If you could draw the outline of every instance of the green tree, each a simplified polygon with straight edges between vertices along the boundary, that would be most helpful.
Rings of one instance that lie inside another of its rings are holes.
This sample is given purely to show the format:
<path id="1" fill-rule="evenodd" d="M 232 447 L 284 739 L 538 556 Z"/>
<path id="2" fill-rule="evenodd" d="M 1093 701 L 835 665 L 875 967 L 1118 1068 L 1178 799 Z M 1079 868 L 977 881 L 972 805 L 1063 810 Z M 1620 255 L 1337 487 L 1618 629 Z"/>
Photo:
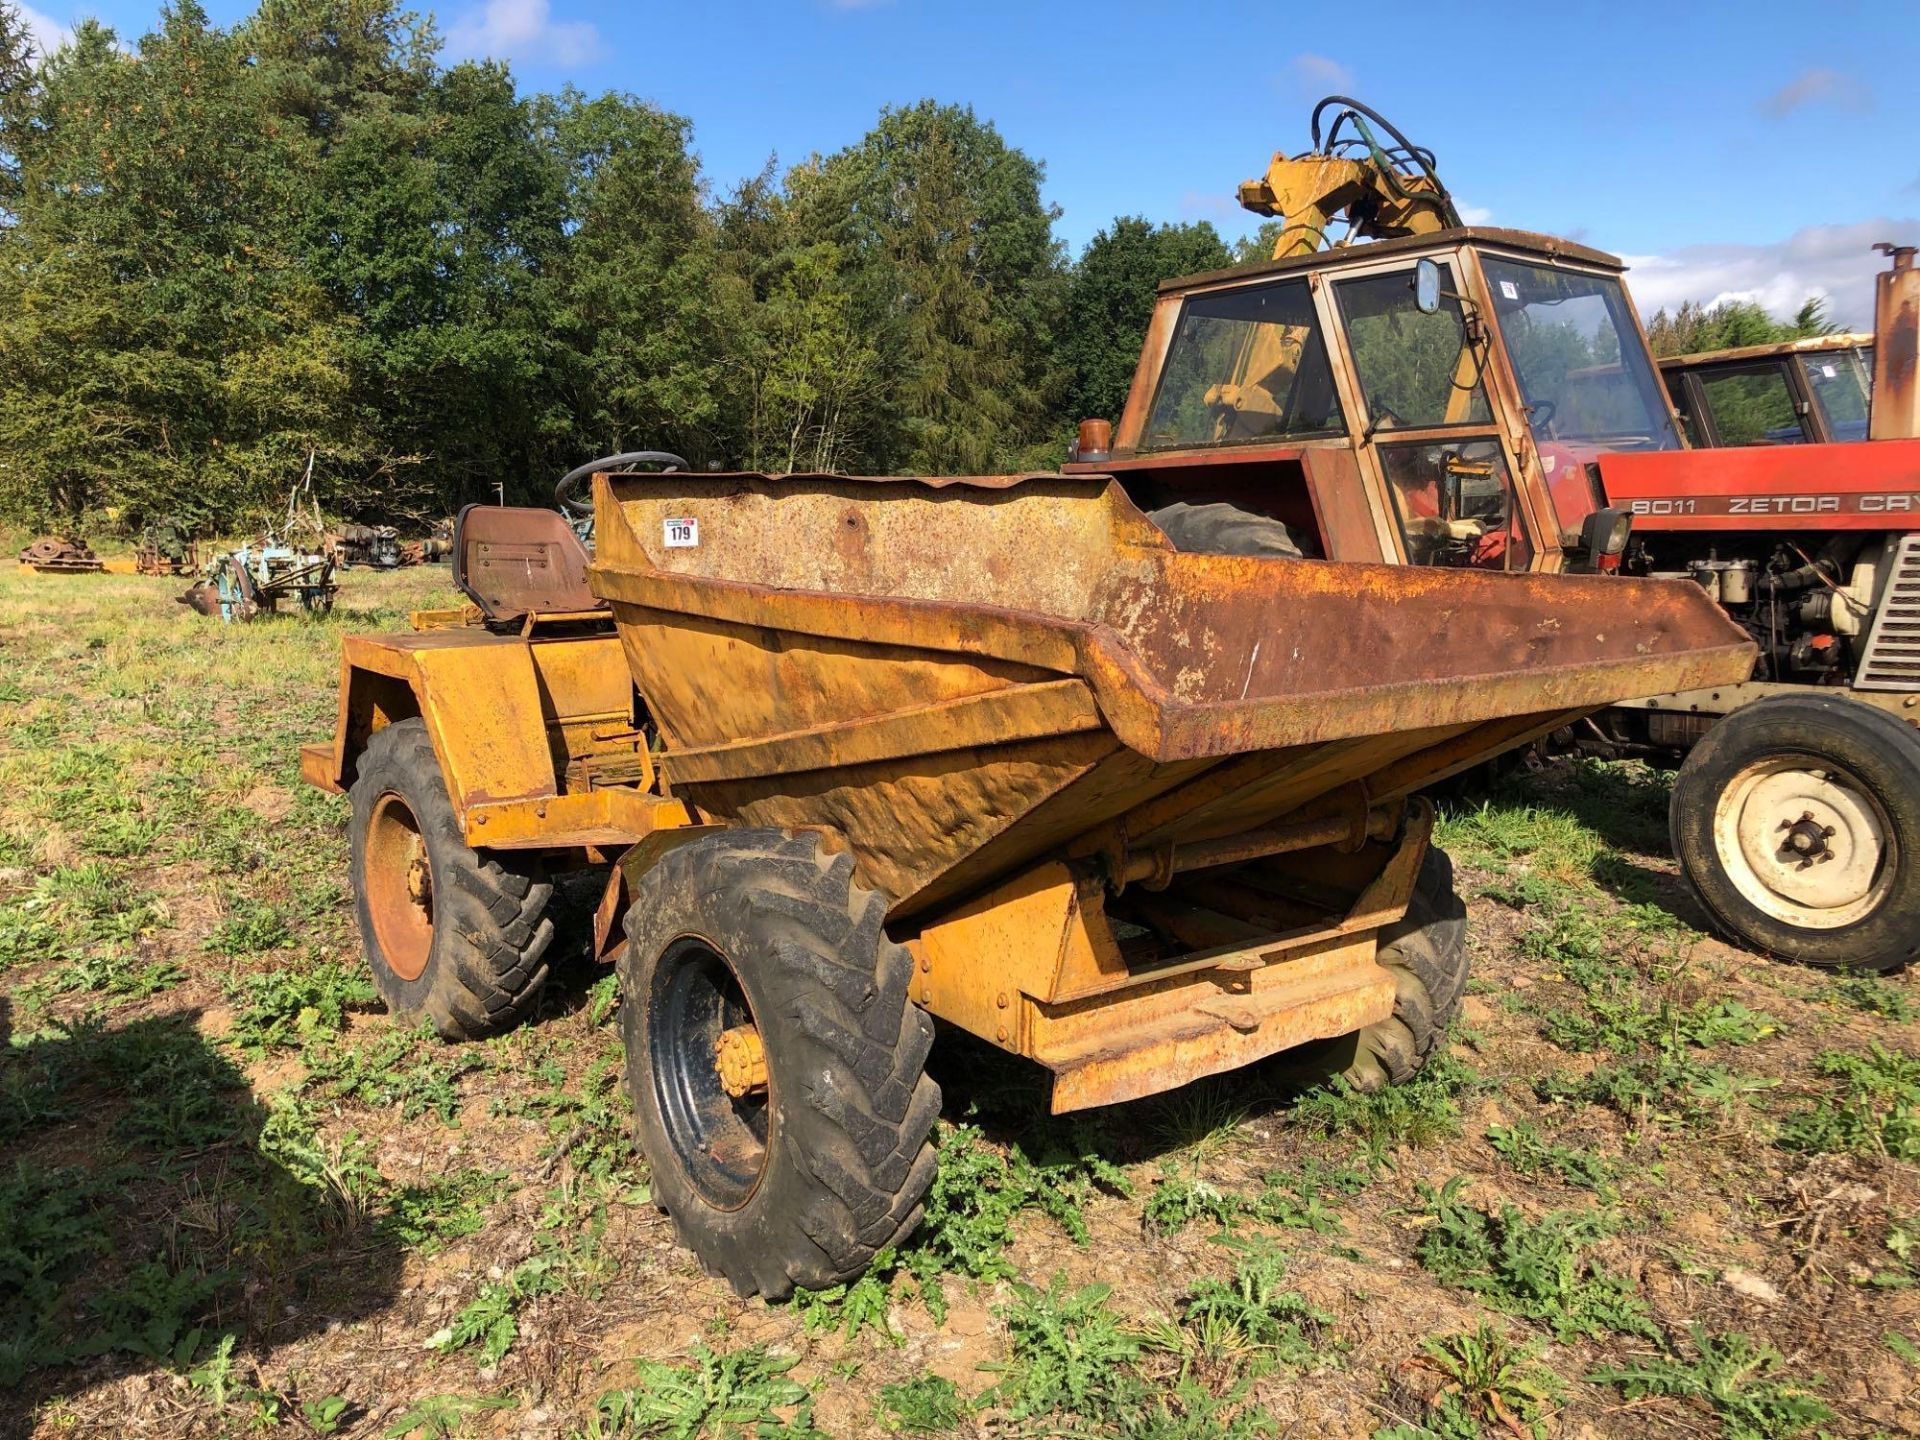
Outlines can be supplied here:
<path id="1" fill-rule="evenodd" d="M 937 474 L 987 471 L 1037 440 L 1058 415 L 1063 388 L 1053 352 L 1066 275 L 1052 226 L 1058 212 L 1039 197 L 1044 169 L 966 108 L 928 101 L 886 112 L 860 143 L 789 173 L 786 188 L 802 243 L 833 242 L 845 258 L 857 322 L 878 349 L 888 384 L 864 451 L 868 465 Z"/>
<path id="2" fill-rule="evenodd" d="M 21 149 L 30 143 L 30 128 L 37 98 L 36 51 L 20 10 L 6 0 L 0 0 L 0 226 L 10 226 L 21 181 Z"/>
<path id="3" fill-rule="evenodd" d="M 565 402 L 573 419 L 573 456 L 646 448 L 671 449 L 698 464 L 737 449 L 744 387 L 735 354 L 743 297 L 720 258 L 714 215 L 707 206 L 696 161 L 689 151 L 690 122 L 629 96 L 610 94 L 590 99 L 570 89 L 541 105 L 543 129 L 567 176 L 562 223 L 569 238 L 556 270 L 556 322 L 564 342 Z"/>
<path id="4" fill-rule="evenodd" d="M 1126 400 L 1161 281 L 1228 265 L 1230 253 L 1211 224 L 1155 225 L 1140 217 L 1121 217 L 1095 235 L 1074 268 L 1068 288 L 1058 353 L 1070 376 L 1069 418 L 1118 418 Z"/>
<path id="5" fill-rule="evenodd" d="M 1663 307 L 1647 326 L 1649 344 L 1657 357 L 1687 355 L 1787 341 L 1835 333 L 1840 329 L 1829 317 L 1824 296 L 1808 297 L 1791 320 L 1778 320 L 1757 302 L 1741 300 L 1727 301 L 1708 307 L 1686 300 L 1671 315 Z"/>
<path id="6" fill-rule="evenodd" d="M 33 124 L 39 133 L 24 158 L 17 227 L 0 289 L 0 503 L 10 514 L 38 519 L 117 504 L 133 519 L 162 511 L 260 515 L 298 477 L 309 455 L 339 461 L 356 453 L 361 439 L 342 418 L 341 335 L 320 292 L 287 248 L 277 222 L 291 207 L 294 170 L 276 136 L 257 74 L 232 36 L 213 28 L 197 5 L 169 7 L 132 57 L 120 53 L 112 33 L 90 22 L 43 68 Z"/>

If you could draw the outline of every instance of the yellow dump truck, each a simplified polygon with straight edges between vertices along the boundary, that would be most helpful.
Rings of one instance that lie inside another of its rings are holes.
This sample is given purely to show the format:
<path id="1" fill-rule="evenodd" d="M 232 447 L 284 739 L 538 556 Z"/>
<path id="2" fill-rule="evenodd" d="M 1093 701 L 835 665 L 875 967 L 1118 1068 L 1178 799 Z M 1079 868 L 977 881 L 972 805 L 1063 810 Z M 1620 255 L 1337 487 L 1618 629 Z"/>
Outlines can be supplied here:
<path id="1" fill-rule="evenodd" d="M 1056 1112 L 1135 1099 L 1315 1041 L 1362 1087 L 1407 1079 L 1440 1040 L 1467 978 L 1464 911 L 1420 788 L 1623 697 L 1739 680 L 1753 648 L 1697 585 L 1179 552 L 1110 476 L 1053 474 L 958 480 L 674 473 L 595 476 L 596 554 L 552 511 L 470 507 L 457 527 L 455 571 L 472 607 L 407 634 L 347 638 L 335 738 L 302 753 L 308 780 L 352 798 L 352 882 L 368 959 L 391 1009 L 462 1038 L 514 1019 L 547 974 L 554 875 L 587 866 L 607 872 L 594 944 L 619 970 L 629 1082 L 656 1195 L 690 1246 L 741 1290 L 775 1296 L 848 1278 L 915 1226 L 935 1162 L 928 1137 L 941 1097 L 923 1068 L 938 1018 L 1047 1069 Z"/>

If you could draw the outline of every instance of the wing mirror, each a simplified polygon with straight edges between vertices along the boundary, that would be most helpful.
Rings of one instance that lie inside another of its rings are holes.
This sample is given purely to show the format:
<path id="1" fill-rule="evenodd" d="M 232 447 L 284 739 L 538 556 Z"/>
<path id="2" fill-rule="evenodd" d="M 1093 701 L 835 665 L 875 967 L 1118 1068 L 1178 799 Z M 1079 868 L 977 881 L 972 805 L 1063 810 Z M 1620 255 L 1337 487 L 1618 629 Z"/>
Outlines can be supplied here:
<path id="1" fill-rule="evenodd" d="M 1431 315 L 1439 312 L 1441 299 L 1441 273 L 1438 265 L 1432 258 L 1424 258 L 1418 261 L 1415 272 L 1414 285 L 1416 308 L 1422 314 Z"/>

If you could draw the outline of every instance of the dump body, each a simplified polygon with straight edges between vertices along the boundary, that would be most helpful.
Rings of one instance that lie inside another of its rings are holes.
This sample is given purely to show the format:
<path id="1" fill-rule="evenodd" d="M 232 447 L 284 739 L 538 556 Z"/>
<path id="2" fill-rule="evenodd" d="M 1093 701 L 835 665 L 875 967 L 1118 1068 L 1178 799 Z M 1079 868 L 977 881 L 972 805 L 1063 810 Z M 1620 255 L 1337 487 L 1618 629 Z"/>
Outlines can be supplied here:
<path id="1" fill-rule="evenodd" d="M 608 476 L 599 495 L 599 548 L 589 583 L 611 603 L 634 679 L 665 744 L 659 763 L 676 796 L 729 823 L 828 827 L 845 836 L 867 881 L 891 897 L 897 916 L 925 910 L 1075 843 L 1098 847 L 1103 826 L 1175 845 L 1268 825 L 1343 791 L 1380 805 L 1622 696 L 1745 679 L 1752 649 L 1696 586 L 1648 581 L 1625 593 L 1612 581 L 1178 554 L 1107 476 L 933 483 L 797 476 Z"/>

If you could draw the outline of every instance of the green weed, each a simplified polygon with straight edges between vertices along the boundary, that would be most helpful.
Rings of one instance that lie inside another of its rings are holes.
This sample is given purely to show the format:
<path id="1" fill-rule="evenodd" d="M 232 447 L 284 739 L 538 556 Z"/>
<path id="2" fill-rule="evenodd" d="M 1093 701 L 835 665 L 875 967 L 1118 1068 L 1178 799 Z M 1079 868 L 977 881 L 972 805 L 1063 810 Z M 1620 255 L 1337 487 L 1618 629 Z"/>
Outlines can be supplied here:
<path id="1" fill-rule="evenodd" d="M 1111 1288 L 1101 1283 L 1070 1289 L 1062 1275 L 1056 1275 L 1045 1290 L 1015 1280 L 1011 1285 L 1015 1301 L 1004 1311 L 1013 1355 L 997 1368 L 1002 1377 L 983 1398 L 1005 1408 L 1015 1422 L 1067 1414 L 1094 1421 L 1125 1406 L 1135 1395 L 1135 1385 L 1126 1368 L 1141 1351 L 1139 1338 L 1126 1329 L 1108 1305 Z"/>
<path id="2" fill-rule="evenodd" d="M 466 1169 L 451 1172 L 424 1183 L 400 1186 L 391 1195 L 387 1214 L 382 1218 L 382 1228 L 405 1245 L 429 1256 L 451 1241 L 478 1232 L 486 1223 L 486 1208 L 497 1201 L 509 1181 L 506 1172 Z"/>
<path id="3" fill-rule="evenodd" d="M 1670 1356 L 1656 1356 L 1624 1366 L 1601 1369 L 1587 1376 L 1591 1382 L 1617 1385 L 1629 1400 L 1656 1395 L 1698 1400 L 1711 1406 L 1730 1440 L 1786 1440 L 1834 1418 L 1834 1412 L 1818 1398 L 1819 1375 L 1798 1382 L 1781 1374 L 1787 1363 L 1777 1350 L 1736 1331 L 1714 1335 L 1698 1324 L 1688 1326 L 1698 1358 L 1688 1361 Z"/>
<path id="4" fill-rule="evenodd" d="M 1203 1353 L 1216 1358 L 1253 1351 L 1259 1370 L 1279 1366 L 1294 1369 L 1309 1369 L 1322 1362 L 1328 1349 L 1327 1332 L 1335 1317 L 1308 1303 L 1302 1295 L 1283 1286 L 1286 1272 L 1285 1259 L 1270 1244 L 1223 1238 L 1238 1254 L 1232 1279 L 1204 1279 L 1192 1289 L 1182 1307 L 1181 1321 L 1194 1335 Z"/>
<path id="5" fill-rule="evenodd" d="M 1032 1210 L 1053 1219 L 1077 1244 L 1086 1244 L 1089 1236 L 1080 1210 L 1096 1185 L 1125 1196 L 1132 1190 L 1123 1172 L 1088 1147 L 1076 1153 L 1063 1147 L 1036 1162 L 1017 1143 L 1001 1151 L 985 1144 L 978 1126 L 942 1124 L 939 1134 L 939 1167 L 927 1199 L 923 1221 L 914 1248 L 934 1258 L 935 1268 L 981 1279 L 1013 1274 L 1003 1256 L 1016 1218 Z"/>
<path id="6" fill-rule="evenodd" d="M 725 1354 L 695 1345 L 690 1363 L 679 1365 L 639 1360 L 636 1385 L 603 1393 L 589 1418 L 586 1434 L 594 1440 L 617 1436 L 664 1435 L 679 1440 L 752 1434 L 778 1435 L 797 1440 L 825 1440 L 812 1425 L 807 1389 L 787 1376 L 798 1357 L 776 1354 L 758 1346 Z M 777 1412 L 797 1407 L 796 1413 L 785 1417 Z"/>
<path id="7" fill-rule="evenodd" d="M 443 1393 L 423 1396 L 402 1412 L 383 1434 L 386 1440 L 448 1440 L 462 1433 L 468 1419 L 482 1414 L 514 1408 L 518 1402 L 510 1396 L 470 1396 Z"/>
<path id="8" fill-rule="evenodd" d="M 1356 1091 L 1342 1078 L 1300 1097 L 1292 1109 L 1293 1119 L 1311 1134 L 1357 1139 L 1377 1167 L 1395 1148 L 1416 1148 L 1460 1133 L 1459 1095 L 1478 1081 L 1477 1075 L 1462 1060 L 1442 1050 L 1408 1083 L 1371 1092 Z"/>
<path id="9" fill-rule="evenodd" d="M 1423 1426 L 1398 1425 L 1374 1431 L 1374 1440 L 1479 1440 L 1489 1423 L 1505 1433 L 1545 1440 L 1552 1411 L 1564 1400 L 1564 1385 L 1553 1371 L 1538 1363 L 1541 1347 L 1538 1343 L 1518 1345 L 1490 1322 L 1482 1320 L 1474 1331 L 1427 1340 L 1415 1365 L 1435 1372 L 1442 1383 L 1428 1401 Z"/>
<path id="10" fill-rule="evenodd" d="M 1465 1177 L 1455 1177 L 1438 1190 L 1422 1181 L 1418 1187 L 1428 1221 L 1415 1248 L 1416 1259 L 1440 1281 L 1478 1295 L 1496 1308 L 1550 1325 L 1563 1341 L 1581 1335 L 1599 1339 L 1612 1332 L 1657 1336 L 1645 1304 L 1625 1278 L 1605 1270 L 1584 1251 L 1611 1228 L 1598 1211 L 1554 1211 L 1533 1222 L 1510 1204 L 1494 1214 L 1460 1199 Z"/>
<path id="11" fill-rule="evenodd" d="M 1899 1160 L 1920 1160 L 1920 1060 L 1871 1041 L 1867 1055 L 1833 1051 L 1822 1053 L 1815 1062 L 1816 1074 L 1839 1081 L 1839 1091 L 1787 1116 L 1781 1124 L 1778 1144 L 1790 1150 L 1884 1155 Z"/>
<path id="12" fill-rule="evenodd" d="M 477 1046 L 448 1047 L 428 1024 L 413 1031 L 396 1028 L 381 1033 L 363 1045 L 332 1044 L 308 1055 L 306 1087 L 329 1097 L 354 1099 L 372 1108 L 397 1107 L 403 1119 L 412 1119 L 432 1111 L 448 1126 L 456 1123 L 460 1097 L 455 1083 L 461 1075 L 484 1068 L 485 1059 Z"/>
<path id="13" fill-rule="evenodd" d="M 1908 988 L 1893 979 L 1869 972 L 1842 972 L 1830 979 L 1825 986 L 1825 994 L 1864 1012 L 1898 1023 L 1908 1023 L 1920 1018 L 1920 1008 L 1907 992 Z"/>
<path id="14" fill-rule="evenodd" d="M 279 966 L 258 972 L 236 972 L 229 977 L 225 990 L 235 1009 L 230 1041 L 247 1054 L 258 1057 L 273 1049 L 301 1047 L 309 1038 L 343 1031 L 348 1012 L 370 1008 L 379 997 L 363 968 L 332 961 L 310 961 L 302 966 Z"/>
<path id="15" fill-rule="evenodd" d="M 518 1313 L 528 1300 L 564 1289 L 565 1274 L 560 1261 L 549 1255 L 535 1255 L 517 1266 L 501 1280 L 483 1285 L 477 1295 L 455 1315 L 450 1325 L 429 1340 L 430 1347 L 450 1352 L 478 1346 L 481 1366 L 495 1366 L 510 1350 L 519 1336 Z"/>
<path id="16" fill-rule="evenodd" d="M 918 1434 L 932 1434 L 951 1430 L 958 1424 L 965 1410 L 965 1401 L 952 1381 L 936 1374 L 926 1374 L 907 1382 L 881 1385 L 879 1397 L 883 1425 L 888 1429 Z"/>
<path id="17" fill-rule="evenodd" d="M 1520 1121 L 1510 1127 L 1492 1126 L 1485 1131 L 1488 1143 L 1519 1174 L 1530 1177 L 1552 1172 L 1567 1184 L 1601 1192 L 1610 1192 L 1614 1168 L 1607 1160 L 1591 1151 L 1549 1143 L 1530 1122 Z"/>

